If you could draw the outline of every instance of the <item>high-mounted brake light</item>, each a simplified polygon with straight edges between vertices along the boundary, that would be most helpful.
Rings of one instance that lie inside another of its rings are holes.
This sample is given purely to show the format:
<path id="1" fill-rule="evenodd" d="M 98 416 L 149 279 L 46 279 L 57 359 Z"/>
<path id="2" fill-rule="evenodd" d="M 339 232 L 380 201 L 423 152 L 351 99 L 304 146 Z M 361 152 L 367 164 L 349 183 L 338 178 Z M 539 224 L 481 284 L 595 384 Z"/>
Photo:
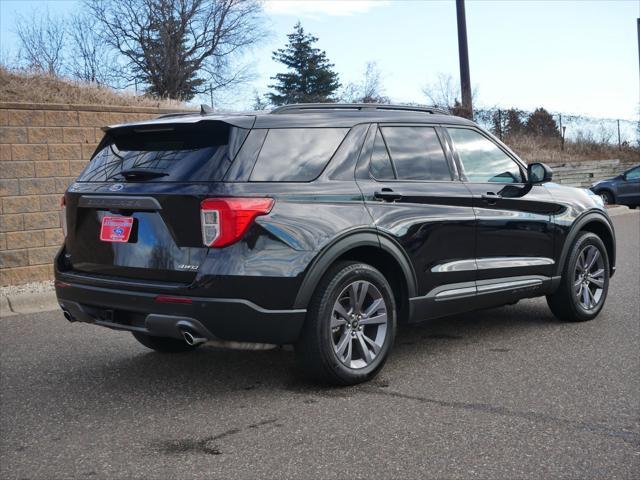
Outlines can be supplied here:
<path id="1" fill-rule="evenodd" d="M 64 237 L 66 238 L 67 234 L 67 228 L 66 207 L 66 201 L 64 196 L 62 196 L 60 201 L 60 205 L 61 209 L 60 216 L 61 225 L 63 232 Z"/>
<path id="2" fill-rule="evenodd" d="M 268 214 L 273 206 L 274 200 L 270 198 L 213 198 L 203 200 L 201 204 L 201 225 L 203 242 L 205 246 L 214 247 L 223 247 L 235 243 L 245 234 L 255 217 Z"/>

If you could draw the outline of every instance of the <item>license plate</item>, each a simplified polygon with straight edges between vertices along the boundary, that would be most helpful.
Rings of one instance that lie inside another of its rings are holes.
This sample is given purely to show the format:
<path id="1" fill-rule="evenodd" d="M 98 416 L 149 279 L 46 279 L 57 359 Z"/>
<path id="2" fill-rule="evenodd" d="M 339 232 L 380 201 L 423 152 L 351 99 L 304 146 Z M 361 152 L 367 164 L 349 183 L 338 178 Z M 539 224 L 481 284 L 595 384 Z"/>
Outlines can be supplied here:
<path id="1" fill-rule="evenodd" d="M 134 220 L 132 217 L 112 216 L 105 216 L 102 220 L 100 236 L 100 241 L 111 242 L 128 242 L 131 232 Z"/>

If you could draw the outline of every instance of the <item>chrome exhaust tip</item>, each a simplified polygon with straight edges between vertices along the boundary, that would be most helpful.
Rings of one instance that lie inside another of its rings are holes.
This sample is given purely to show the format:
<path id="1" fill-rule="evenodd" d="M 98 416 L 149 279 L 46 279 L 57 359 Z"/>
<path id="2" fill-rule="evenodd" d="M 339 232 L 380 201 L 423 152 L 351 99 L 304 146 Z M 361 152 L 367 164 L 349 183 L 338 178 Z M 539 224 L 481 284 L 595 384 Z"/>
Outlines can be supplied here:
<path id="1" fill-rule="evenodd" d="M 76 321 L 74 317 L 66 310 L 63 310 L 63 314 L 66 319 L 70 322 L 74 322 Z"/>
<path id="2" fill-rule="evenodd" d="M 190 332 L 186 330 L 183 330 L 182 333 L 184 339 L 187 344 L 191 346 L 196 346 L 207 342 L 206 338 L 196 336 Z"/>

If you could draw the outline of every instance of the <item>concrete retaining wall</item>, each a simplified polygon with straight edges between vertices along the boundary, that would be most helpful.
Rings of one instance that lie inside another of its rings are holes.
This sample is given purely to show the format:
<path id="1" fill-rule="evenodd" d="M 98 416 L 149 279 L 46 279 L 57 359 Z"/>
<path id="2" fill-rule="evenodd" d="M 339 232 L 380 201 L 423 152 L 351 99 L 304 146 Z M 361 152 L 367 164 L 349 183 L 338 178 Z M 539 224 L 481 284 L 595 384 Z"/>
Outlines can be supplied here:
<path id="1" fill-rule="evenodd" d="M 549 165 L 553 170 L 554 174 L 553 178 L 555 182 L 570 186 L 581 187 L 588 187 L 595 181 L 615 176 L 630 168 L 634 164 L 621 162 L 620 160 L 615 159 L 613 160 L 603 160 L 578 162 L 550 163 Z"/>
<path id="2" fill-rule="evenodd" d="M 146 119 L 174 111 L 147 107 L 131 107 L 0 103 L 0 285 L 5 286 L 50 279 L 52 272 L 52 259 L 62 241 L 59 212 L 61 195 L 83 168 L 102 137 L 101 126 Z"/>

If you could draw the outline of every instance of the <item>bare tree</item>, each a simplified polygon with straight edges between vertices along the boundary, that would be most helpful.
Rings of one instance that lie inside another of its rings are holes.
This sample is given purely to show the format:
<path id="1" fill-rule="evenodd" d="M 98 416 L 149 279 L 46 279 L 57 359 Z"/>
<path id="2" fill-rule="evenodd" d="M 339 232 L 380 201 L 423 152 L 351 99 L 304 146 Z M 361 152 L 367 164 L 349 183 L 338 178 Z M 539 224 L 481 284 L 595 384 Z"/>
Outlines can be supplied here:
<path id="1" fill-rule="evenodd" d="M 439 73 L 435 82 L 424 86 L 422 90 L 431 105 L 440 108 L 446 109 L 457 115 L 463 112 L 461 104 L 459 100 L 461 98 L 459 85 L 454 80 L 451 75 Z M 475 88 L 472 92 L 473 103 L 475 103 L 476 93 Z"/>
<path id="2" fill-rule="evenodd" d="M 126 77 L 131 83 L 135 80 L 148 86 L 147 91 L 158 96 L 188 100 L 199 93 L 240 83 L 248 78 L 247 69 L 235 65 L 238 55 L 264 37 L 260 19 L 262 8 L 258 0 L 85 0 L 91 14 L 100 22 L 103 39 L 122 54 L 126 61 Z"/>
<path id="3" fill-rule="evenodd" d="M 47 9 L 44 14 L 34 9 L 28 18 L 18 17 L 16 25 L 16 31 L 20 44 L 19 58 L 24 67 L 51 75 L 56 76 L 61 74 L 64 63 L 64 51 L 66 40 L 66 25 L 63 19 L 56 17 L 52 17 Z"/>
<path id="4" fill-rule="evenodd" d="M 390 103 L 390 99 L 384 95 L 384 88 L 382 84 L 382 75 L 375 61 L 370 61 L 366 64 L 362 82 L 356 83 L 352 82 L 346 85 L 342 93 L 341 98 L 343 101 L 357 103 Z"/>
<path id="5" fill-rule="evenodd" d="M 118 82 L 118 72 L 119 68 L 114 49 L 100 37 L 98 21 L 92 16 L 85 13 L 81 13 L 72 16 L 67 24 L 70 47 L 68 66 L 69 74 L 78 80 L 100 84 L 116 86 Z"/>
<path id="6" fill-rule="evenodd" d="M 266 110 L 270 107 L 270 103 L 267 96 L 259 93 L 257 89 L 254 89 L 253 94 L 253 102 L 252 106 L 253 110 L 258 111 Z"/>

